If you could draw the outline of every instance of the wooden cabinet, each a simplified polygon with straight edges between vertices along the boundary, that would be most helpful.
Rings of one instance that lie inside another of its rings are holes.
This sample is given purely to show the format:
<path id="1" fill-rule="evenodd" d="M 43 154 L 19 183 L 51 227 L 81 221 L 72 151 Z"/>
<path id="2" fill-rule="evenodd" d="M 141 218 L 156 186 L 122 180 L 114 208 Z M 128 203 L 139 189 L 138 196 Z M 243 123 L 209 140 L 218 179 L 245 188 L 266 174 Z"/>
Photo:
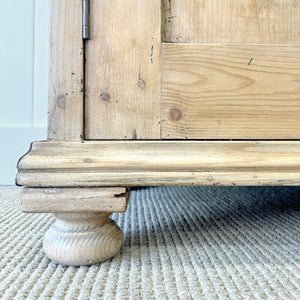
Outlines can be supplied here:
<path id="1" fill-rule="evenodd" d="M 84 0 L 51 0 L 51 39 L 50 44 L 48 141 L 34 143 L 29 151 L 18 163 L 17 183 L 23 186 L 22 209 L 28 212 L 54 212 L 59 221 L 45 235 L 44 248 L 49 257 L 62 263 L 74 265 L 89 264 L 104 260 L 118 252 L 122 242 L 122 232 L 108 217 L 110 213 L 125 211 L 131 186 L 148 185 L 299 185 L 300 178 L 300 2 L 293 0 L 278 1 L 272 0 L 152 0 L 90 0 L 90 40 L 82 40 L 82 17 Z"/>

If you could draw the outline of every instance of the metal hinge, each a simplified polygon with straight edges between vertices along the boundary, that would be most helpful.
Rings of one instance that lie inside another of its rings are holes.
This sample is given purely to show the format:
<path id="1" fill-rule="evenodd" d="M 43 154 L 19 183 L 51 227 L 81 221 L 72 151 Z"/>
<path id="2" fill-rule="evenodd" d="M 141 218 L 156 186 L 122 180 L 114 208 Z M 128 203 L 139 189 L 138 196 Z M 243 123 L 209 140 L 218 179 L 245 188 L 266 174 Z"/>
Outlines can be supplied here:
<path id="1" fill-rule="evenodd" d="M 90 0 L 82 0 L 82 36 L 84 40 L 86 40 L 90 39 Z"/>

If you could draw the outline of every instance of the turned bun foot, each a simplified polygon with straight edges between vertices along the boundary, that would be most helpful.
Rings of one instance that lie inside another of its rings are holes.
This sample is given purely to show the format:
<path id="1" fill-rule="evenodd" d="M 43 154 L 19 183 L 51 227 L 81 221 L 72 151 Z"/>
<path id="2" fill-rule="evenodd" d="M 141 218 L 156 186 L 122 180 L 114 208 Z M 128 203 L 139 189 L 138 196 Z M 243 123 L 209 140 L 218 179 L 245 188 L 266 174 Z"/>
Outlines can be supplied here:
<path id="1" fill-rule="evenodd" d="M 110 213 L 55 213 L 57 220 L 46 233 L 43 242 L 44 251 L 49 258 L 61 264 L 77 266 L 82 265 L 90 265 L 104 261 L 112 257 L 118 253 L 122 245 L 123 239 L 121 230 L 109 217 Z"/>

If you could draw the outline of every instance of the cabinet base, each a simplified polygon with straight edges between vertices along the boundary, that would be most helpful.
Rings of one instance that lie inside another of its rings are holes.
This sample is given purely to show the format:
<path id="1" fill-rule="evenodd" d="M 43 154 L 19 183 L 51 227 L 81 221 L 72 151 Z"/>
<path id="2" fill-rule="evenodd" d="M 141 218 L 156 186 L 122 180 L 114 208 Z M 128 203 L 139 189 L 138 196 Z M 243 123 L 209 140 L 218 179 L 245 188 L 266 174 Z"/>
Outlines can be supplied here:
<path id="1" fill-rule="evenodd" d="M 38 142 L 33 144 L 31 150 L 20 160 L 18 167 L 17 184 L 27 187 L 22 196 L 22 209 L 27 212 L 50 212 L 55 214 L 57 221 L 46 234 L 44 240 L 44 250 L 48 257 L 60 263 L 70 265 L 89 265 L 109 259 L 120 250 L 122 243 L 122 233 L 115 223 L 109 220 L 109 215 L 113 212 L 121 212 L 126 210 L 130 189 L 124 189 L 133 186 L 174 185 L 300 185 L 300 141 L 84 141 L 82 142 Z"/>

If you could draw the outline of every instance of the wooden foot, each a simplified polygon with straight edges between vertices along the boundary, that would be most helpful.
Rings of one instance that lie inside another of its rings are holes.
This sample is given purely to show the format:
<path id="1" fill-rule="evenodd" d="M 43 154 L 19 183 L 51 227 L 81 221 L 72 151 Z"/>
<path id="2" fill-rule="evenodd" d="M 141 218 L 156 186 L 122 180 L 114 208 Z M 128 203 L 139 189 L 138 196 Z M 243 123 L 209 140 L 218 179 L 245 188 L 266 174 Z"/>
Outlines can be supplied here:
<path id="1" fill-rule="evenodd" d="M 109 218 L 110 213 L 57 213 L 55 215 L 57 219 L 50 229 L 46 232 L 43 243 L 44 251 L 49 258 L 61 264 L 78 266 L 81 265 L 89 265 L 104 261 L 112 257 L 118 253 L 122 245 L 122 233 L 119 227 L 111 220 Z"/>

